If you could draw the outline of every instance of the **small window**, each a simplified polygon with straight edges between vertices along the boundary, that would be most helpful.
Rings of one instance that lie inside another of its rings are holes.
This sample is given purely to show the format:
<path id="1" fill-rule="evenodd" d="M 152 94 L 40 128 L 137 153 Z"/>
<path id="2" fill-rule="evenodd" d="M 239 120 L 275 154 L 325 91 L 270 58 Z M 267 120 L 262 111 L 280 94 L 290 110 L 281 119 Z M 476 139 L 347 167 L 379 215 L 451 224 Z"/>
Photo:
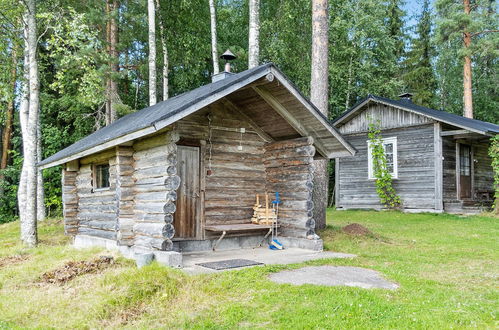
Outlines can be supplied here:
<path id="1" fill-rule="evenodd" d="M 109 178 L 109 164 L 100 164 L 94 166 L 94 189 L 103 189 L 108 188 L 110 187 Z"/>
<path id="2" fill-rule="evenodd" d="M 460 175 L 463 176 L 470 176 L 471 174 L 471 150 L 470 146 L 461 144 L 460 147 Z"/>
<path id="3" fill-rule="evenodd" d="M 387 162 L 387 168 L 391 175 L 394 179 L 398 178 L 398 174 L 397 141 L 397 137 L 389 137 L 391 138 L 386 138 L 382 140 Z M 368 175 L 369 179 L 375 179 L 374 175 L 372 154 L 371 149 L 371 144 L 368 140 Z"/>

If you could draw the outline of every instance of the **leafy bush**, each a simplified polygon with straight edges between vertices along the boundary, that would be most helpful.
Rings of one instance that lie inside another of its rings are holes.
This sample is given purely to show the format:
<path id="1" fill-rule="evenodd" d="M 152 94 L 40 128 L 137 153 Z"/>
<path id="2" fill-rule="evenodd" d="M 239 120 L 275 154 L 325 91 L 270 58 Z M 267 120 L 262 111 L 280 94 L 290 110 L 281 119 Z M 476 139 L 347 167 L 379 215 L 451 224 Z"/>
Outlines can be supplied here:
<path id="1" fill-rule="evenodd" d="M 492 161 L 492 166 L 494 173 L 495 199 L 495 204 L 494 208 L 496 213 L 499 214 L 499 135 L 497 135 L 491 139 L 491 144 L 489 150 L 489 156 L 491 157 Z"/>
<path id="2" fill-rule="evenodd" d="M 400 207 L 401 203 L 401 199 L 396 193 L 392 183 L 392 177 L 387 167 L 387 162 L 380 129 L 378 123 L 371 122 L 369 125 L 368 139 L 369 137 L 372 159 L 373 172 L 375 179 L 376 190 L 381 202 L 385 207 L 392 208 Z"/>

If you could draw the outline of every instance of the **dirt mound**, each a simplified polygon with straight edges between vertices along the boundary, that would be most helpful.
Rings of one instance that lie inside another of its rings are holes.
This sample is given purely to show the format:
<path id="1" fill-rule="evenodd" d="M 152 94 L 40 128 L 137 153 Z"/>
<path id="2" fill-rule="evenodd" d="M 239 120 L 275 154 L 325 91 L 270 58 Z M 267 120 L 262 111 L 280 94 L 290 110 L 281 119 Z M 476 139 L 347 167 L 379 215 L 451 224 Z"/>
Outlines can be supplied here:
<path id="1" fill-rule="evenodd" d="M 0 259 L 0 268 L 11 265 L 19 263 L 24 261 L 28 259 L 28 256 L 26 255 L 15 255 L 13 256 L 9 256 L 1 258 Z"/>
<path id="2" fill-rule="evenodd" d="M 344 232 L 351 235 L 364 236 L 370 236 L 374 234 L 370 231 L 370 230 L 363 226 L 357 223 L 352 223 L 342 228 L 343 232 Z"/>
<path id="3" fill-rule="evenodd" d="M 114 263 L 113 257 L 107 256 L 102 256 L 90 261 L 72 261 L 68 262 L 63 266 L 57 269 L 44 273 L 41 278 L 42 282 L 54 284 L 64 284 L 78 276 L 89 273 L 95 273 L 98 271 L 108 267 Z"/>

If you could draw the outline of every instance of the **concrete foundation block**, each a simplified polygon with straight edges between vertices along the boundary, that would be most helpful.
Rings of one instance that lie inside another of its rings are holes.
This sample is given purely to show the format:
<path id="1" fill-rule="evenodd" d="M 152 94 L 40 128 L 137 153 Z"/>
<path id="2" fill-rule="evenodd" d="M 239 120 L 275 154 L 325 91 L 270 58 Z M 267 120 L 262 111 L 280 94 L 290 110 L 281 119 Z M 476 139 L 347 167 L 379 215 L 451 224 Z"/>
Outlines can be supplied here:
<path id="1" fill-rule="evenodd" d="M 151 264 L 154 259 L 154 253 L 150 252 L 148 253 L 135 253 L 134 258 L 136 262 L 138 268 L 141 268 L 145 266 Z"/>
<path id="2" fill-rule="evenodd" d="M 182 266 L 182 254 L 178 252 L 172 251 L 153 251 L 154 257 L 157 262 L 163 265 L 176 268 L 181 268 Z"/>
<path id="3" fill-rule="evenodd" d="M 285 249 L 288 248 L 297 248 L 315 251 L 322 251 L 323 249 L 323 240 L 321 239 L 312 239 L 300 238 L 280 236 L 276 239 L 283 245 Z"/>

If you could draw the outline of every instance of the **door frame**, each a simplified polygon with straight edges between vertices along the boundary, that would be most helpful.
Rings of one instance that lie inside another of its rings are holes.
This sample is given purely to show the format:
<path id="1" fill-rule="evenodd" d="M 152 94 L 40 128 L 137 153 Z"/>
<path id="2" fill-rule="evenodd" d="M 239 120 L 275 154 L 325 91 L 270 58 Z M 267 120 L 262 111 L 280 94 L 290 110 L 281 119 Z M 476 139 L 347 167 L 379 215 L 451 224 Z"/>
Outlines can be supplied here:
<path id="1" fill-rule="evenodd" d="M 206 173 L 205 166 L 206 144 L 206 140 L 201 140 L 180 138 L 180 140 L 176 143 L 177 147 L 182 146 L 199 147 L 199 199 L 197 204 L 196 221 L 196 230 L 195 237 L 189 238 L 176 238 L 179 240 L 205 240 L 205 229 L 204 231 L 205 223 L 205 183 Z"/>
<path id="2" fill-rule="evenodd" d="M 474 151 L 473 144 L 468 141 L 456 141 L 456 196 L 457 200 L 464 200 L 468 201 L 470 200 L 474 200 L 474 187 L 475 183 L 474 170 Z M 461 145 L 466 145 L 470 147 L 470 175 L 471 183 L 470 191 L 471 198 L 461 198 L 460 165 L 460 159 Z"/>

